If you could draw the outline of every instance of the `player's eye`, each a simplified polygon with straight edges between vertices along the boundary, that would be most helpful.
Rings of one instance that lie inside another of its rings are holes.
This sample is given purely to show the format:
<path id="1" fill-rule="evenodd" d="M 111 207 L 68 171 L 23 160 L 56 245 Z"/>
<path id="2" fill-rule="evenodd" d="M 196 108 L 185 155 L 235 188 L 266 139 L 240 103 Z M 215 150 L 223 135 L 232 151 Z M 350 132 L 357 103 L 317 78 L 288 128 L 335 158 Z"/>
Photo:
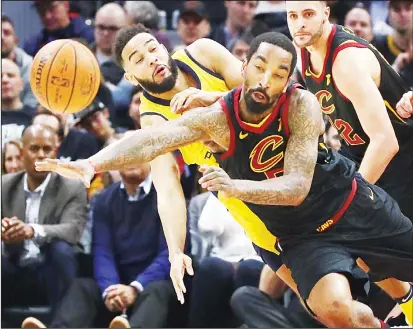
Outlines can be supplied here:
<path id="1" fill-rule="evenodd" d="M 143 60 L 143 58 L 139 58 L 141 59 L 137 60 L 135 64 L 138 64 L 142 62 Z"/>
<path id="2" fill-rule="evenodd" d="M 307 14 L 306 12 L 304 16 L 309 18 L 310 17 L 314 16 L 314 13 L 312 12 L 308 12 Z"/>
<path id="3" fill-rule="evenodd" d="M 156 50 L 156 47 L 152 47 L 150 50 L 150 52 L 152 52 Z"/>
<path id="4" fill-rule="evenodd" d="M 297 18 L 297 14 L 291 14 L 289 15 L 290 19 L 296 19 Z"/>
<path id="5" fill-rule="evenodd" d="M 258 71 L 262 71 L 264 69 L 259 65 L 255 65 L 255 67 Z"/>
<path id="6" fill-rule="evenodd" d="M 283 76 L 279 74 L 275 74 L 274 76 L 279 79 L 283 79 L 284 77 Z"/>

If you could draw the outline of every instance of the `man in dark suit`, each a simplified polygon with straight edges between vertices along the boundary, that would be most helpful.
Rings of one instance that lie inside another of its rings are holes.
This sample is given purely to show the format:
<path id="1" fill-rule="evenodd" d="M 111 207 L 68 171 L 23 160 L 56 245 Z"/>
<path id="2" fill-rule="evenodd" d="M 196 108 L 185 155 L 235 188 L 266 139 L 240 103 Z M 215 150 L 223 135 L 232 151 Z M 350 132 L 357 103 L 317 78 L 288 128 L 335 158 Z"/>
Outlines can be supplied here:
<path id="1" fill-rule="evenodd" d="M 63 299 L 58 311 L 50 324 L 51 328 L 106 326 L 110 323 L 112 328 L 137 327 L 141 328 L 166 327 L 169 313 L 176 318 L 181 318 L 177 313 L 185 310 L 177 301 L 173 286 L 169 277 L 170 265 L 168 258 L 168 250 L 157 208 L 157 194 L 152 182 L 149 164 L 141 164 L 132 169 L 120 172 L 123 181 L 111 185 L 96 197 L 92 212 L 93 223 L 92 234 L 92 251 L 94 267 L 94 279 L 84 278 L 76 279 Z M 46 326 L 34 318 L 28 318 L 22 324 L 22 328 L 42 328 Z M 124 317 L 120 317 L 122 313 L 129 315 L 129 321 Z M 169 310 L 175 305 L 174 311 Z"/>
<path id="2" fill-rule="evenodd" d="M 76 276 L 76 262 L 73 246 L 77 244 L 82 233 L 86 219 L 87 207 L 86 190 L 81 183 L 48 172 L 42 173 L 35 170 L 35 161 L 56 156 L 57 135 L 54 131 L 47 127 L 40 125 L 31 125 L 25 131 L 23 137 L 23 159 L 25 171 L 6 175 L 2 177 L 2 300 L 3 307 L 22 302 L 22 297 L 30 296 L 30 291 L 23 287 L 24 283 L 29 282 L 33 284 L 43 282 L 51 305 L 53 309 L 61 299 L 65 290 Z M 21 288 L 20 293 L 16 292 L 16 288 Z"/>

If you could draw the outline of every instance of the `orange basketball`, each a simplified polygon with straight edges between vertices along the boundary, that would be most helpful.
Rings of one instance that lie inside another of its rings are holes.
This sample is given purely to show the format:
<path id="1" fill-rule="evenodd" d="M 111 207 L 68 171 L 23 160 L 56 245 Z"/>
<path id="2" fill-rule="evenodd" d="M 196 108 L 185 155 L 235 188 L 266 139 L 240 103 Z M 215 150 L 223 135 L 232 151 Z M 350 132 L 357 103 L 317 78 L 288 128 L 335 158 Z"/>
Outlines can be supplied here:
<path id="1" fill-rule="evenodd" d="M 30 85 L 35 96 L 41 105 L 54 112 L 61 113 L 74 113 L 79 111 L 91 104 L 97 93 L 100 85 L 101 77 L 99 66 L 94 54 L 85 46 L 79 42 L 68 39 L 63 39 L 50 42 L 40 49 L 36 55 L 31 66 L 30 79 Z"/>

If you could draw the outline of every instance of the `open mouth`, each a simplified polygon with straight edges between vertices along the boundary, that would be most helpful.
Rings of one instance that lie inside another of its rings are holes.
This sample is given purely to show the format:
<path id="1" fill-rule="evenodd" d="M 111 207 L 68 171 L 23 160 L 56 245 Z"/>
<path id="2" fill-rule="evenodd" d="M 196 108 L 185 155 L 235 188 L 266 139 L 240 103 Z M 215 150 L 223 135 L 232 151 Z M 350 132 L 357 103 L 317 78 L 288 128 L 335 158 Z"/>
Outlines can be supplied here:
<path id="1" fill-rule="evenodd" d="M 155 68 L 154 76 L 161 76 L 165 75 L 166 71 L 166 67 L 162 65 L 158 65 L 156 69 Z"/>
<path id="2" fill-rule="evenodd" d="M 265 103 L 267 102 L 267 98 L 266 95 L 260 92 L 253 92 L 252 95 L 253 99 L 257 102 L 261 103 Z"/>

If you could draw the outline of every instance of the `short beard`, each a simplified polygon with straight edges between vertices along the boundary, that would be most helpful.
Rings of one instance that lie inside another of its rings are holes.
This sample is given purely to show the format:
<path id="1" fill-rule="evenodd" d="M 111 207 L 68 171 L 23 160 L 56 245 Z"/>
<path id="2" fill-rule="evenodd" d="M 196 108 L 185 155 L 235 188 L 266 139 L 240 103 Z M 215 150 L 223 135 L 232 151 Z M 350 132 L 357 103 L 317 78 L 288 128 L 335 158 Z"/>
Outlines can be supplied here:
<path id="1" fill-rule="evenodd" d="M 169 91 L 172 90 L 175 86 L 177 80 L 178 74 L 178 68 L 176 62 L 169 56 L 168 64 L 171 75 L 166 78 L 159 84 L 156 83 L 152 81 L 146 80 L 138 80 L 139 83 L 143 89 L 144 89 L 148 92 L 156 94 L 161 94 Z"/>
<path id="2" fill-rule="evenodd" d="M 323 24 L 322 22 L 318 30 L 311 38 L 306 44 L 298 46 L 301 48 L 308 47 L 314 45 L 321 37 L 323 33 Z"/>
<path id="3" fill-rule="evenodd" d="M 279 95 L 278 94 L 275 98 L 276 100 L 272 102 L 270 98 L 263 89 L 259 88 L 255 88 L 257 89 L 251 89 L 246 92 L 244 98 L 246 104 L 246 108 L 249 113 L 251 113 L 259 115 L 264 113 L 269 109 L 273 107 L 276 101 L 279 97 Z M 252 93 L 256 92 L 259 92 L 265 95 L 268 102 L 267 103 L 263 103 L 257 102 L 253 99 L 252 94 Z"/>

